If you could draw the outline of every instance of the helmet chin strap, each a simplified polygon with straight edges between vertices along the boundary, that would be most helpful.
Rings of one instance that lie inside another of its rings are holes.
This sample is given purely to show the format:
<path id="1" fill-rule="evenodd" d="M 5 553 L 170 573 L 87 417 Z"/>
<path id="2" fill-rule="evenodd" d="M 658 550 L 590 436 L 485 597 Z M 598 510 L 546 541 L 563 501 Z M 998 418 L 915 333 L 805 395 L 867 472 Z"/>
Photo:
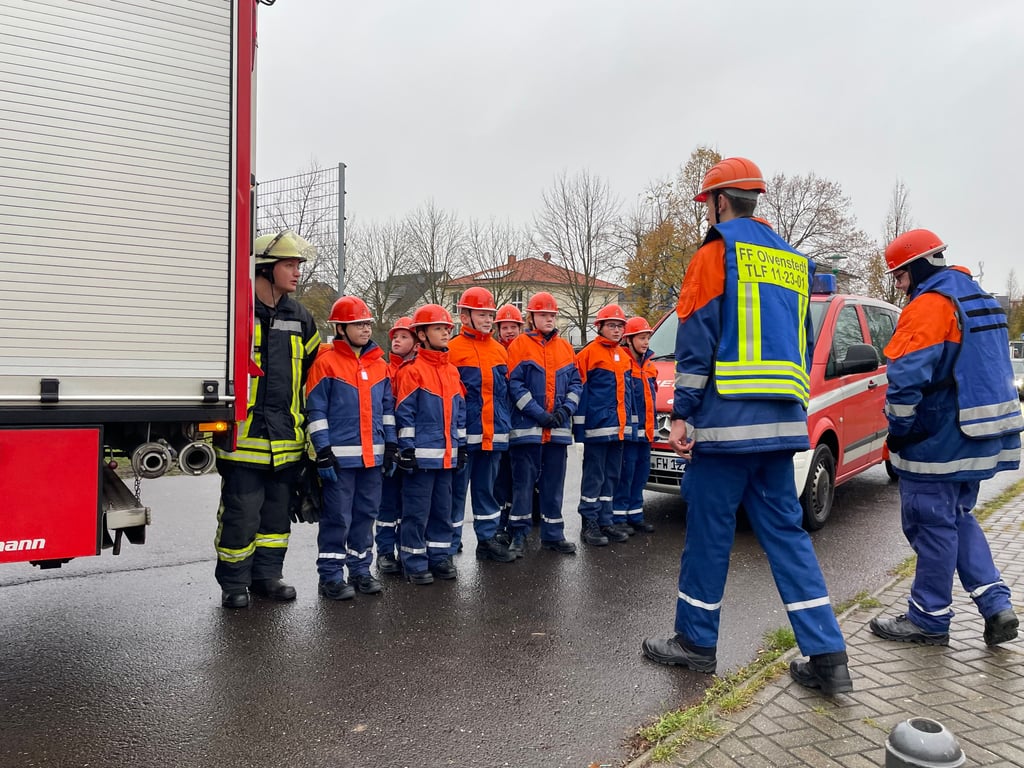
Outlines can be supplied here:
<path id="1" fill-rule="evenodd" d="M 271 295 L 274 309 L 285 294 L 283 291 L 279 297 L 277 293 L 274 272 L 274 265 L 270 265 L 270 268 L 265 268 L 257 272 L 257 276 L 261 276 L 271 285 Z"/>
<path id="2" fill-rule="evenodd" d="M 347 333 L 347 323 L 335 323 L 336 335 L 339 328 L 340 328 L 340 334 L 349 346 L 356 350 L 360 350 L 366 345 L 358 345 L 354 343 Z"/>
<path id="3" fill-rule="evenodd" d="M 444 352 L 449 351 L 447 346 L 436 347 L 431 341 L 428 332 L 423 330 L 423 340 L 420 342 L 425 348 L 433 351 Z"/>

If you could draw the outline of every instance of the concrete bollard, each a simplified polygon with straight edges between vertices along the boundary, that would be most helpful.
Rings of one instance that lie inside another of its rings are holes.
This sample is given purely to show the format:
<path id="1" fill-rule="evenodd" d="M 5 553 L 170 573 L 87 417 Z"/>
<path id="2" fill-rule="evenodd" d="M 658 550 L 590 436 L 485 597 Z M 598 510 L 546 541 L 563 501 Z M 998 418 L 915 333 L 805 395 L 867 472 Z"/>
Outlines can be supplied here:
<path id="1" fill-rule="evenodd" d="M 966 758 L 956 737 L 939 722 L 926 717 L 915 717 L 897 724 L 891 731 L 886 741 L 886 751 L 885 768 L 958 768 L 965 764 Z"/>

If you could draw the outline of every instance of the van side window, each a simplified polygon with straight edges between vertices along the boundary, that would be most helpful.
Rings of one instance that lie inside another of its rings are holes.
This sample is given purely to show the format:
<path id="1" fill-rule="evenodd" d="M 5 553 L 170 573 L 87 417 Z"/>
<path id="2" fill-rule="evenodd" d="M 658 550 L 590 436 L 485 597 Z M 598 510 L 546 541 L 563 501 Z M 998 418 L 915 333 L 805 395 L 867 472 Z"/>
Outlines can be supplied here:
<path id="1" fill-rule="evenodd" d="M 866 305 L 864 307 L 872 345 L 876 348 L 880 361 L 885 362 L 883 351 L 894 333 L 897 317 L 891 309 Z"/>
<path id="2" fill-rule="evenodd" d="M 836 362 L 845 360 L 848 348 L 853 344 L 864 343 L 864 338 L 858 314 L 855 306 L 847 305 L 842 308 L 837 318 L 834 331 L 831 352 L 826 369 L 826 377 L 836 376 Z"/>

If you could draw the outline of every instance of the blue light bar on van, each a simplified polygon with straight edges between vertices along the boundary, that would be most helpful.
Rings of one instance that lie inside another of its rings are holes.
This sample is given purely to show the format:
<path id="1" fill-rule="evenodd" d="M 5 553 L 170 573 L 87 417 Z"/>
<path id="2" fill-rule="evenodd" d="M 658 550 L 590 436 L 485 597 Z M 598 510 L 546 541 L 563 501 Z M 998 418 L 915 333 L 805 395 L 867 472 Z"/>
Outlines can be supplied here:
<path id="1" fill-rule="evenodd" d="M 836 293 L 836 276 L 833 274 L 815 274 L 812 281 L 811 290 L 812 294 L 832 294 Z"/>

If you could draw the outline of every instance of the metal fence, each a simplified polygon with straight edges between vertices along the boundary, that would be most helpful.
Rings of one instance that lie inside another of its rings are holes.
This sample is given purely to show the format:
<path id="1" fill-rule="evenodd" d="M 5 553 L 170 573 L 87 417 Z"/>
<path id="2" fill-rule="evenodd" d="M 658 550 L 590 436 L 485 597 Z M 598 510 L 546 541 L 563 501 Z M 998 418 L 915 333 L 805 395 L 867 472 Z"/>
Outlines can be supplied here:
<path id="1" fill-rule="evenodd" d="M 256 222 L 257 234 L 275 233 L 285 229 L 291 229 L 316 247 L 316 255 L 308 261 L 303 271 L 301 292 L 318 284 L 331 287 L 341 294 L 345 283 L 345 226 L 344 194 L 345 164 L 339 163 L 336 167 L 316 168 L 293 176 L 258 181 L 256 199 Z"/>

